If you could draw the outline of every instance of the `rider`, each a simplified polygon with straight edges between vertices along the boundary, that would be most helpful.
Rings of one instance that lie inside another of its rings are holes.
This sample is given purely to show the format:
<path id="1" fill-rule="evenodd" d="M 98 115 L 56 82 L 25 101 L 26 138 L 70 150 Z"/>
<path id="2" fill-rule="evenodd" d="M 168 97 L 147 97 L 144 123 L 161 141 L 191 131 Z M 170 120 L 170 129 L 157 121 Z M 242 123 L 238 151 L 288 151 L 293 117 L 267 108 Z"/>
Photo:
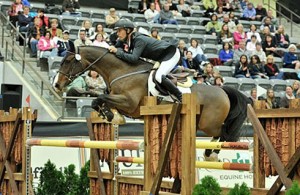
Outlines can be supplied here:
<path id="1" fill-rule="evenodd" d="M 166 77 L 166 76 L 177 64 L 180 58 L 180 53 L 177 47 L 177 43 L 172 44 L 171 42 L 167 42 L 155 39 L 143 34 L 134 31 L 135 26 L 130 20 L 126 19 L 120 19 L 115 25 L 115 31 L 116 29 L 119 40 L 115 46 L 110 46 L 109 51 L 116 54 L 116 56 L 130 63 L 137 63 L 140 57 L 150 59 L 155 61 L 159 61 L 161 64 L 156 73 L 155 78 L 162 86 L 177 98 L 177 100 L 181 102 L 182 98 L 182 94 L 173 82 Z"/>

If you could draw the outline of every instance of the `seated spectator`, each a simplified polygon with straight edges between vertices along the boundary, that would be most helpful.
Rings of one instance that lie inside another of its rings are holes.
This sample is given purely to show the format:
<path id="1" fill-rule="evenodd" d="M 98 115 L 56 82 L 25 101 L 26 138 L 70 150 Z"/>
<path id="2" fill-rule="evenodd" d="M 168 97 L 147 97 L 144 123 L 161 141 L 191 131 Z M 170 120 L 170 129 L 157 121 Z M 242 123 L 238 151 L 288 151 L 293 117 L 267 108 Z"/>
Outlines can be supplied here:
<path id="1" fill-rule="evenodd" d="M 81 30 L 85 30 L 86 32 L 86 37 L 89 39 L 91 39 L 95 33 L 95 30 L 92 26 L 90 21 L 88 20 L 84 20 L 86 21 L 83 21 L 81 29 L 78 31 L 78 37 L 79 39 L 79 35 Z"/>
<path id="2" fill-rule="evenodd" d="M 218 19 L 224 18 L 223 17 L 225 13 L 223 10 L 223 7 L 218 7 L 214 13 L 215 14 L 216 14 Z"/>
<path id="3" fill-rule="evenodd" d="M 295 53 L 297 49 L 295 45 L 293 44 L 291 44 L 288 48 L 288 52 L 285 52 L 283 60 L 284 66 L 282 67 L 287 68 L 289 68 L 297 70 L 299 70 L 300 66 L 300 62 L 297 54 L 295 54 Z"/>
<path id="4" fill-rule="evenodd" d="M 251 52 L 255 51 L 256 47 L 257 40 L 256 35 L 252 35 L 251 37 L 251 41 L 249 43 L 248 41 L 246 47 L 247 51 Z"/>
<path id="5" fill-rule="evenodd" d="M 248 59 L 246 55 L 241 55 L 239 63 L 236 65 L 235 70 L 235 77 L 238 78 L 251 78 L 251 77 L 248 67 Z"/>
<path id="6" fill-rule="evenodd" d="M 248 3 L 247 6 L 243 11 L 243 15 L 241 19 L 248 20 L 255 20 L 256 18 L 256 12 L 255 8 L 254 8 L 252 3 Z"/>
<path id="7" fill-rule="evenodd" d="M 187 52 L 188 50 L 184 41 L 185 40 L 179 40 L 178 47 L 180 54 L 181 63 L 182 65 L 183 61 L 186 57 Z"/>
<path id="8" fill-rule="evenodd" d="M 220 22 L 219 22 L 216 14 L 213 14 L 211 17 L 211 21 L 206 24 L 206 33 L 212 35 L 217 36 L 220 32 L 222 27 Z"/>
<path id="9" fill-rule="evenodd" d="M 173 24 L 177 25 L 178 24 L 176 20 L 176 18 L 175 20 L 173 14 L 169 9 L 169 5 L 170 4 L 166 3 L 165 2 L 164 7 L 160 12 L 160 20 L 162 24 Z"/>
<path id="10" fill-rule="evenodd" d="M 233 3 L 233 1 L 225 0 L 218 0 L 218 7 L 222 7 L 222 10 L 225 12 L 229 12 L 234 10 L 235 8 L 232 3 Z"/>
<path id="11" fill-rule="evenodd" d="M 276 28 L 274 27 L 276 26 L 272 25 L 271 18 L 270 17 L 266 17 L 263 22 L 260 28 L 261 31 L 263 31 L 264 27 L 269 27 L 269 29 L 271 33 L 275 33 Z"/>
<path id="12" fill-rule="evenodd" d="M 221 31 L 218 35 L 218 42 L 219 44 L 228 43 L 233 44 L 233 40 L 232 33 L 229 31 L 228 26 L 227 24 L 223 24 L 222 27 Z"/>
<path id="13" fill-rule="evenodd" d="M 272 10 L 268 10 L 267 12 L 267 16 L 262 19 L 263 22 L 267 17 L 271 18 L 271 24 L 276 27 L 278 25 L 278 21 L 277 20 L 273 15 L 273 14 Z"/>
<path id="14" fill-rule="evenodd" d="M 266 55 L 262 48 L 262 47 L 261 43 L 257 42 L 256 44 L 256 48 L 255 49 L 252 53 L 252 55 L 257 55 L 260 59 L 261 63 L 264 64 L 266 63 Z"/>
<path id="15" fill-rule="evenodd" d="M 267 61 L 264 67 L 266 74 L 269 78 L 270 79 L 282 79 L 283 77 L 283 72 L 280 72 L 276 64 L 274 64 L 274 57 L 272 55 L 268 55 L 267 57 Z"/>
<path id="16" fill-rule="evenodd" d="M 300 98 L 300 82 L 296 80 L 297 81 L 294 81 L 292 86 L 293 90 L 293 94 L 295 97 L 296 98 Z"/>
<path id="17" fill-rule="evenodd" d="M 62 9 L 63 13 L 61 14 L 66 15 L 70 15 L 80 17 L 81 15 L 81 14 L 78 10 L 80 9 L 80 5 L 78 0 L 64 0 L 62 4 Z"/>
<path id="18" fill-rule="evenodd" d="M 177 6 L 178 5 L 171 0 L 170 0 L 165 1 L 169 4 L 169 10 L 172 11 L 173 15 L 176 17 L 182 17 L 182 14 L 178 11 Z"/>
<path id="19" fill-rule="evenodd" d="M 267 16 L 267 12 L 266 10 L 261 3 L 258 3 L 257 6 L 256 10 L 255 8 L 256 12 L 256 20 L 261 21 L 262 21 L 263 18 Z"/>
<path id="20" fill-rule="evenodd" d="M 77 50 L 78 52 L 78 47 L 81 46 L 93 45 L 92 44 L 92 42 L 88 39 L 86 37 L 86 32 L 85 30 L 81 30 L 80 32 L 80 36 L 79 38 L 75 40 L 74 44 L 76 52 Z"/>
<path id="21" fill-rule="evenodd" d="M 236 26 L 237 25 L 239 24 L 239 20 L 238 19 L 235 15 L 234 12 L 230 12 L 229 15 L 228 13 L 230 21 L 234 22 Z M 236 29 L 236 27 L 234 31 L 235 33 Z"/>
<path id="22" fill-rule="evenodd" d="M 228 14 L 224 14 L 223 17 L 223 25 L 226 24 L 227 24 L 228 28 L 230 32 L 230 33 L 234 33 L 236 30 L 236 26 L 235 22 L 230 19 Z"/>
<path id="23" fill-rule="evenodd" d="M 205 81 L 206 77 L 207 76 L 201 73 L 196 73 L 196 74 L 193 78 L 193 83 L 196 84 L 206 84 Z"/>
<path id="24" fill-rule="evenodd" d="M 98 33 L 96 36 L 94 41 L 93 44 L 95 46 L 106 48 L 110 47 L 109 46 L 109 45 L 105 40 L 102 34 Z"/>
<path id="25" fill-rule="evenodd" d="M 199 65 L 199 64 L 195 58 L 193 58 L 193 53 L 191 51 L 187 51 L 186 55 L 186 59 L 183 59 L 182 64 L 183 67 L 186 68 L 194 70 L 198 72 L 198 73 L 202 73 L 203 72 Z"/>
<path id="26" fill-rule="evenodd" d="M 184 0 L 179 0 L 179 4 L 177 5 L 177 9 L 179 13 L 181 13 L 183 17 L 186 17 L 191 16 L 191 9 L 189 5 L 187 3 L 186 5 Z"/>
<path id="27" fill-rule="evenodd" d="M 263 40 L 262 46 L 264 51 L 268 57 L 268 55 L 275 55 L 277 56 L 276 52 L 275 54 L 276 50 L 276 46 L 277 48 L 275 41 L 274 43 L 272 35 L 266 35 L 265 40 Z"/>
<path id="28" fill-rule="evenodd" d="M 27 0 L 22 0 L 22 3 L 24 6 L 31 7 L 30 2 Z"/>
<path id="29" fill-rule="evenodd" d="M 96 27 L 94 34 L 91 36 L 90 35 L 90 40 L 95 40 L 95 36 L 98 34 L 102 34 L 103 38 L 108 42 L 109 40 L 109 36 L 104 30 L 102 24 L 97 24 Z"/>
<path id="30" fill-rule="evenodd" d="M 250 92 L 250 96 L 253 101 L 257 100 L 257 89 L 256 88 L 252 88 Z"/>
<path id="31" fill-rule="evenodd" d="M 223 76 L 216 76 L 214 80 L 214 84 L 213 85 L 221 87 L 224 85 L 224 81 L 222 77 Z"/>
<path id="32" fill-rule="evenodd" d="M 232 0 L 231 3 L 231 4 L 233 11 L 240 11 L 241 12 L 242 11 L 241 4 L 239 0 Z"/>
<path id="33" fill-rule="evenodd" d="M 204 74 L 206 75 L 206 79 L 204 80 L 208 83 L 206 84 L 213 85 L 214 83 L 214 81 L 217 76 L 221 76 L 220 75 L 219 73 L 214 71 L 213 66 L 211 63 L 207 63 L 204 67 Z"/>
<path id="34" fill-rule="evenodd" d="M 266 99 L 266 108 L 269 109 L 275 109 L 280 107 L 280 103 L 279 103 L 274 94 L 274 93 L 273 89 L 269 89 L 267 90 Z"/>
<path id="35" fill-rule="evenodd" d="M 37 55 L 37 45 L 40 38 L 45 33 L 45 29 L 42 27 L 40 27 L 40 18 L 35 18 L 34 20 L 34 24 L 33 26 L 29 28 L 28 36 L 29 40 L 29 47 L 30 45 L 31 52 L 30 56 L 32 57 L 36 57 Z"/>
<path id="36" fill-rule="evenodd" d="M 257 42 L 261 42 L 262 41 L 261 38 L 260 34 L 257 32 L 257 28 L 256 25 L 252 24 L 251 23 L 250 30 L 250 31 L 246 33 L 247 35 L 247 41 L 251 41 L 251 36 L 254 35 L 256 36 L 257 40 Z"/>
<path id="37" fill-rule="evenodd" d="M 220 50 L 219 55 L 219 59 L 221 60 L 222 64 L 228 66 L 232 66 L 233 61 L 233 57 L 234 53 L 233 52 L 231 49 L 231 45 L 228 43 L 223 43 L 223 48 L 224 49 Z"/>
<path id="38" fill-rule="evenodd" d="M 154 27 L 151 31 L 151 35 L 149 35 L 153 38 L 158 39 L 156 40 L 161 40 L 161 36 L 160 38 L 159 33 L 157 29 L 155 28 Z"/>
<path id="39" fill-rule="evenodd" d="M 110 8 L 109 13 L 106 17 L 105 20 L 106 20 L 106 24 L 108 28 L 114 28 L 115 23 L 120 19 L 117 15 L 116 12 L 115 8 Z"/>
<path id="40" fill-rule="evenodd" d="M 247 36 L 245 32 L 244 31 L 243 25 L 242 24 L 238 24 L 237 26 L 237 30 L 233 33 L 234 43 L 234 48 L 237 49 L 239 45 L 239 42 L 242 41 L 246 42 L 247 40 Z"/>
<path id="41" fill-rule="evenodd" d="M 21 1 L 22 0 L 15 0 L 13 4 L 12 2 L 12 4 L 9 10 L 8 11 L 10 23 L 11 22 L 15 27 L 18 20 L 18 15 L 22 13 L 23 11 L 23 5 Z"/>
<path id="42" fill-rule="evenodd" d="M 97 97 L 102 94 L 104 94 L 106 89 L 106 85 L 104 81 L 102 76 L 99 75 L 96 71 L 90 70 L 88 74 L 85 79 L 85 83 L 87 84 L 88 91 L 89 91 L 91 96 Z"/>
<path id="43" fill-rule="evenodd" d="M 233 65 L 235 65 L 235 66 L 240 64 L 240 58 L 242 55 L 246 55 L 248 60 L 249 58 L 250 60 L 250 52 L 246 50 L 246 46 L 245 41 L 241 41 L 239 42 L 239 46 L 238 48 L 234 50 Z"/>
<path id="44" fill-rule="evenodd" d="M 56 19 L 51 19 L 51 28 L 50 28 L 46 31 L 49 31 L 51 34 L 53 38 L 56 37 L 55 39 L 62 38 L 62 31 L 59 27 L 58 29 L 58 20 Z"/>
<path id="45" fill-rule="evenodd" d="M 63 39 L 58 40 L 57 44 L 58 52 L 58 56 L 64 57 L 65 55 L 66 57 L 67 51 L 73 52 L 71 53 L 75 53 L 75 47 L 73 41 L 72 42 L 69 38 L 69 31 L 67 30 L 66 29 L 63 33 Z"/>
<path id="46" fill-rule="evenodd" d="M 281 24 L 278 28 L 277 32 L 275 33 L 275 37 L 277 45 L 280 47 L 284 48 L 288 48 L 289 44 L 290 44 L 289 37 L 285 32 L 283 24 L 282 26 Z"/>
<path id="47" fill-rule="evenodd" d="M 156 10 L 155 9 L 155 5 L 154 3 L 150 3 L 150 8 L 145 11 L 144 14 L 145 18 L 148 23 L 160 23 L 160 15 L 158 11 Z"/>
<path id="48" fill-rule="evenodd" d="M 217 5 L 216 0 L 204 0 L 202 1 L 203 3 L 204 8 L 206 11 L 204 15 L 206 17 L 210 17 L 212 13 L 215 13 L 213 12 L 217 9 Z"/>
<path id="49" fill-rule="evenodd" d="M 52 37 L 50 32 L 45 32 L 44 36 L 41 37 L 38 42 L 38 48 L 40 51 L 40 58 L 47 58 L 57 56 L 58 53 L 57 46 Z"/>
<path id="50" fill-rule="evenodd" d="M 162 9 L 162 5 L 160 1 L 161 0 L 154 0 L 155 7 L 155 11 L 156 9 L 159 13 Z"/>
<path id="51" fill-rule="evenodd" d="M 263 31 L 260 33 L 261 38 L 262 42 L 264 42 L 266 38 L 267 35 L 271 35 L 272 36 L 272 40 L 275 44 L 276 46 L 276 40 L 274 36 L 273 37 L 273 33 L 271 33 L 269 27 L 264 27 Z"/>
<path id="52" fill-rule="evenodd" d="M 295 99 L 295 95 L 294 97 L 293 92 L 292 86 L 287 86 L 286 88 L 285 95 L 281 98 L 280 103 L 280 107 L 283 108 L 289 108 L 289 103 L 291 99 Z"/>
<path id="53" fill-rule="evenodd" d="M 144 14 L 144 13 L 148 8 L 149 10 L 149 4 L 150 4 L 148 0 L 142 0 L 139 2 L 138 9 L 138 13 L 140 14 Z"/>
<path id="54" fill-rule="evenodd" d="M 197 40 L 192 38 L 190 42 L 190 46 L 191 45 L 188 49 L 188 51 L 191 51 L 194 59 L 196 60 L 197 64 L 198 65 L 205 61 L 207 61 L 207 59 L 204 54 L 203 51 L 200 46 Z"/>
<path id="55" fill-rule="evenodd" d="M 246 9 L 249 2 L 249 0 L 242 0 L 240 1 L 241 7 L 241 9 L 244 10 Z"/>
<path id="56" fill-rule="evenodd" d="M 27 33 L 31 25 L 32 26 L 33 24 L 33 19 L 30 15 L 29 17 L 29 11 L 30 11 L 29 7 L 26 7 L 26 5 L 23 9 L 23 14 L 19 14 L 18 16 L 18 20 L 19 30 L 22 34 L 22 32 Z"/>
<path id="57" fill-rule="evenodd" d="M 43 27 L 44 29 L 48 29 L 49 25 L 49 18 L 43 14 L 45 13 L 44 9 L 38 9 L 38 14 L 39 15 L 35 16 L 40 18 L 40 27 Z"/>
<path id="58" fill-rule="evenodd" d="M 251 78 L 255 79 L 258 78 L 264 78 L 268 79 L 268 78 L 265 73 L 264 67 L 259 58 L 257 55 L 253 55 L 251 58 L 250 63 L 248 66 L 249 71 L 251 76 Z"/>

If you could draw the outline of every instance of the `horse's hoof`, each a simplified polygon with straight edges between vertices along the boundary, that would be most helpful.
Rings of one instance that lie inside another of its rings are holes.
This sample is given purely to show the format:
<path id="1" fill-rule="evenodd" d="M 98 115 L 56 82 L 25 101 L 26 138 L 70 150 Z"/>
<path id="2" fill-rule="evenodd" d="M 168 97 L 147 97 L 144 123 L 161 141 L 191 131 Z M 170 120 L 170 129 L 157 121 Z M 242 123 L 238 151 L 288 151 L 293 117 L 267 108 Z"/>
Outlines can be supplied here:
<path id="1" fill-rule="evenodd" d="M 206 156 L 204 152 L 204 155 L 205 161 L 219 162 L 218 155 L 217 153 L 213 152 L 209 155 L 211 156 Z"/>

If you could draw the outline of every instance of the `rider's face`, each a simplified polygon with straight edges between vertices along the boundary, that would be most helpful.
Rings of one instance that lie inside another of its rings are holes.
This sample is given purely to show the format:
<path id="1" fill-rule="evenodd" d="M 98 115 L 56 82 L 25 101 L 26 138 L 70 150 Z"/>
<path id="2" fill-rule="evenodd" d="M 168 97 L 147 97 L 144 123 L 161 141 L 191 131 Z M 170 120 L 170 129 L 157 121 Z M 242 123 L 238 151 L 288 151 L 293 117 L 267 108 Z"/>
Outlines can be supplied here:
<path id="1" fill-rule="evenodd" d="M 123 28 L 119 28 L 117 31 L 118 38 L 121 40 L 125 40 L 127 35 L 126 34 L 126 30 Z"/>

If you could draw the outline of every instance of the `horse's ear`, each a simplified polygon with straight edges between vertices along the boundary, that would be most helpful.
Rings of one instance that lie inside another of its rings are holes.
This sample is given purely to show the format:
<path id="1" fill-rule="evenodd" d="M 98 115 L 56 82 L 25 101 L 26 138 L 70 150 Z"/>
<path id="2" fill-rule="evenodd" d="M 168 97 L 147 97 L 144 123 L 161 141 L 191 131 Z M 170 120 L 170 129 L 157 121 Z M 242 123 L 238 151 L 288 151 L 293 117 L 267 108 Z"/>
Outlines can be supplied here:
<path id="1" fill-rule="evenodd" d="M 81 59 L 81 55 L 79 54 L 75 54 L 75 59 L 78 61 L 82 60 Z"/>

